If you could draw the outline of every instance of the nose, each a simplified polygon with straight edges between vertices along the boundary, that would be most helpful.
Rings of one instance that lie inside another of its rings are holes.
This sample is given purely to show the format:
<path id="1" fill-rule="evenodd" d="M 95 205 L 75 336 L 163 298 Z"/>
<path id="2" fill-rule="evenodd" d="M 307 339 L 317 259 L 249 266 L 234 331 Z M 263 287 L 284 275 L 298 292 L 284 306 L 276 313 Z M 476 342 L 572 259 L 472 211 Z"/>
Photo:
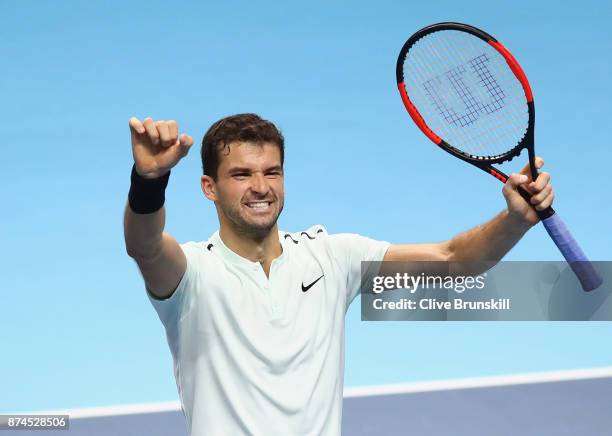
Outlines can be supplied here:
<path id="1" fill-rule="evenodd" d="M 263 174 L 257 173 L 251 177 L 251 190 L 256 193 L 263 194 L 267 194 L 269 187 L 268 183 L 266 179 Z"/>

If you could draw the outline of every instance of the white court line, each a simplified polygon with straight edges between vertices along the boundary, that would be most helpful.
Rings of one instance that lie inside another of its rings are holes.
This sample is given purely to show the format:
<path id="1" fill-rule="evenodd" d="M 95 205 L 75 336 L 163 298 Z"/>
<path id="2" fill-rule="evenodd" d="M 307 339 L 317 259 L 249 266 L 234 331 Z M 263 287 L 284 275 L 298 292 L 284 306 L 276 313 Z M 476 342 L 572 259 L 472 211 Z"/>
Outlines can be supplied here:
<path id="1" fill-rule="evenodd" d="M 399 384 L 348 388 L 344 389 L 344 397 L 349 398 L 439 391 L 530 384 L 558 382 L 612 377 L 612 366 L 593 368 L 529 373 L 498 376 L 492 376 L 418 382 Z M 71 419 L 127 415 L 181 411 L 180 401 L 172 401 L 170 402 L 118 405 L 103 407 L 71 409 L 39 412 L 30 412 L 37 414 L 69 414 Z"/>
<path id="2" fill-rule="evenodd" d="M 358 387 L 344 389 L 344 398 L 384 395 L 415 393 L 450 390 L 480 388 L 489 387 L 558 382 L 612 377 L 612 366 L 595 368 L 541 372 L 495 376 L 489 376 L 473 378 L 466 378 L 417 382 L 402 384 Z"/>
<path id="3" fill-rule="evenodd" d="M 68 414 L 71 419 L 99 417 L 156 413 L 181 411 L 180 401 L 171 401 L 169 402 L 131 404 L 100 407 L 72 409 L 50 411 L 38 412 L 32 412 L 36 414 Z"/>

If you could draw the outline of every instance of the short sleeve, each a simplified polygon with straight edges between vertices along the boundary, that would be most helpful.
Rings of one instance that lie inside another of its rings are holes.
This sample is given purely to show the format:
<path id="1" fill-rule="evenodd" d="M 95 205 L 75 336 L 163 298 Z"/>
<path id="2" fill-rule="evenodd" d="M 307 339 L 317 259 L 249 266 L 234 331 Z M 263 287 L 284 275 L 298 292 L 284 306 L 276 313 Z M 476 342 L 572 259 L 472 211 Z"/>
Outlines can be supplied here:
<path id="1" fill-rule="evenodd" d="M 147 290 L 147 294 L 150 301 L 157 313 L 163 325 L 169 330 L 175 329 L 180 319 L 184 316 L 191 306 L 197 277 L 197 261 L 200 251 L 200 244 L 193 242 L 188 242 L 181 245 L 187 261 L 187 265 L 186 270 L 177 287 L 170 297 L 164 299 L 160 299 L 154 296 Z"/>
<path id="2" fill-rule="evenodd" d="M 346 311 L 354 298 L 360 293 L 361 277 L 361 262 L 377 262 L 382 261 L 387 250 L 391 244 L 388 242 L 375 240 L 356 234 L 350 234 L 346 233 L 342 234 L 329 235 L 330 248 L 334 257 L 347 277 L 346 300 Z"/>

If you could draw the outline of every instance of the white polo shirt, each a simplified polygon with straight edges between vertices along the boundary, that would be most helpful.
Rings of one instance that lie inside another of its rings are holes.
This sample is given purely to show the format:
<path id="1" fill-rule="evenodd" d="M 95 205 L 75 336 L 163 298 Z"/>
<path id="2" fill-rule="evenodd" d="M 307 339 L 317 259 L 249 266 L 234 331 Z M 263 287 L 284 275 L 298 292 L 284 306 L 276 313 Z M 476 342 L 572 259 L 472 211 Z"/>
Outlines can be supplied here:
<path id="1" fill-rule="evenodd" d="M 260 435 L 340 435 L 344 369 L 344 317 L 349 305 L 359 292 L 362 261 L 382 261 L 389 244 L 354 234 L 328 235 L 323 226 L 314 226 L 303 232 L 279 232 L 283 252 L 272 263 L 268 279 L 259 263 L 244 259 L 224 245 L 217 231 L 208 241 L 181 244 L 187 258 L 187 269 L 175 292 L 168 299 L 160 300 L 148 295 L 164 326 L 174 363 L 174 372 L 189 435 L 195 436 Z"/>

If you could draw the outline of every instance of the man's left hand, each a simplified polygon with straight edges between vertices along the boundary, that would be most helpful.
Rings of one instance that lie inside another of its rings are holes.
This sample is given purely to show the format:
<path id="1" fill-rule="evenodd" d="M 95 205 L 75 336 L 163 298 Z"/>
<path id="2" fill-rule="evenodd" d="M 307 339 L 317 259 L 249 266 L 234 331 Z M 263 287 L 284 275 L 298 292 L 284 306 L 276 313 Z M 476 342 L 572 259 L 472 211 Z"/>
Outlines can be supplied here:
<path id="1" fill-rule="evenodd" d="M 505 198 L 510 216 L 518 222 L 532 226 L 539 222 L 539 218 L 534 208 L 539 211 L 546 209 L 552 204 L 554 197 L 554 193 L 550 179 L 550 174 L 546 172 L 540 172 L 536 180 L 532 181 L 529 165 L 528 163 L 519 173 L 513 173 L 508 179 L 502 191 Z M 532 194 L 531 201 L 531 205 L 529 205 L 517 190 L 520 185 Z M 539 157 L 535 157 L 535 165 L 538 170 L 544 165 L 543 159 Z"/>

